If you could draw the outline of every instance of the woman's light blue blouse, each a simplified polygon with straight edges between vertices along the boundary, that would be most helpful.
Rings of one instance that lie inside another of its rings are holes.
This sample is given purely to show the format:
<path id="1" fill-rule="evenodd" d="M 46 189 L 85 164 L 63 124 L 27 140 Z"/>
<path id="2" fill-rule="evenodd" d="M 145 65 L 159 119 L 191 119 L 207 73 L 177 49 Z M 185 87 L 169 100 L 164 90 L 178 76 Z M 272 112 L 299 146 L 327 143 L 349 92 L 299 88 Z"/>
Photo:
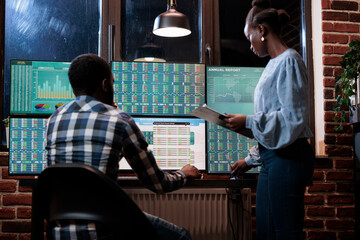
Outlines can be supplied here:
<path id="1" fill-rule="evenodd" d="M 267 149 L 277 149 L 285 147 L 291 144 L 298 138 L 309 138 L 313 136 L 311 131 L 307 124 L 308 118 L 308 92 L 306 69 L 305 65 L 300 55 L 294 49 L 287 49 L 285 52 L 269 61 L 256 87 L 254 95 L 254 109 L 255 115 L 248 115 L 246 121 L 246 128 L 251 129 L 256 140 Z M 251 150 L 249 155 L 245 160 L 248 165 L 259 165 L 260 163 L 257 148 Z"/>

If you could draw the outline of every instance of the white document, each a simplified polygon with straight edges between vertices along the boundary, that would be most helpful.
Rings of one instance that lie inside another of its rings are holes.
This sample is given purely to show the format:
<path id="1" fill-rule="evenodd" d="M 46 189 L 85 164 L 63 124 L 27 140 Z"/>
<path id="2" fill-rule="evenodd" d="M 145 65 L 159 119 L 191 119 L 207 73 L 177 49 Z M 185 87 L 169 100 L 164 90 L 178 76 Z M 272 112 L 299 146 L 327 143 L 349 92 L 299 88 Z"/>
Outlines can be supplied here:
<path id="1" fill-rule="evenodd" d="M 226 125 L 226 123 L 223 119 L 227 118 L 226 117 L 225 115 L 218 112 L 213 109 L 212 109 L 205 104 L 202 106 L 197 108 L 191 112 L 189 113 L 192 115 L 205 120 L 211 122 L 215 124 L 223 127 L 230 130 Z M 242 131 L 239 133 L 249 138 L 254 138 L 254 137 L 251 130 L 250 129 L 246 129 Z"/>

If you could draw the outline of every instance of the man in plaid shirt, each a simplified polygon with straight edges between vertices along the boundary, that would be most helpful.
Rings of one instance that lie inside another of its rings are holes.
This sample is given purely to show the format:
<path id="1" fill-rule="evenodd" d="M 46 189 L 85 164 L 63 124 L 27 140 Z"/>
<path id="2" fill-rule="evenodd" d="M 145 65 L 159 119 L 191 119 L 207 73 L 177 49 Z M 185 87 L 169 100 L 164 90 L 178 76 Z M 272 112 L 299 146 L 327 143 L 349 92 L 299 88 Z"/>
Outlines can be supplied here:
<path id="1" fill-rule="evenodd" d="M 157 193 L 163 193 L 173 191 L 182 187 L 188 179 L 200 178 L 200 172 L 196 167 L 189 165 L 184 166 L 181 170 L 174 172 L 161 171 L 158 166 L 152 153 L 149 149 L 144 136 L 135 123 L 130 115 L 119 109 L 114 103 L 113 99 L 114 91 L 113 86 L 114 80 L 110 66 L 104 59 L 92 54 L 84 54 L 74 59 L 69 69 L 68 76 L 76 99 L 58 109 L 49 119 L 47 129 L 47 137 L 48 165 L 59 163 L 80 163 L 92 166 L 107 174 L 112 179 L 116 179 L 120 160 L 123 156 L 130 165 L 140 181 L 150 190 Z M 59 222 L 53 230 L 54 239 L 62 239 L 66 237 L 72 239 L 97 239 L 95 223 L 87 222 Z M 147 215 L 157 230 L 160 239 L 191 239 L 190 235 L 186 230 L 151 215 Z"/>

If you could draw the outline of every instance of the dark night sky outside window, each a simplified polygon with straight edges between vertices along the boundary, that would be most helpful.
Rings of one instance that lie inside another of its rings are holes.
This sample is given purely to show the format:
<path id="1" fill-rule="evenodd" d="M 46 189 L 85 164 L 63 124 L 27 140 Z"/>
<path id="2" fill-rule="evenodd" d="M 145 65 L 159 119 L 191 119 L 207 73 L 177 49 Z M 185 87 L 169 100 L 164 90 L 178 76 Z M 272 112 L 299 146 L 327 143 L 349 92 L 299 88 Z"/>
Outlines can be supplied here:
<path id="1" fill-rule="evenodd" d="M 10 59 L 29 60 L 64 61 L 70 61 L 78 55 L 86 53 L 93 53 L 98 54 L 99 50 L 100 20 L 101 0 L 81 0 L 77 1 L 69 0 L 56 1 L 40 0 L 7 0 L 5 3 L 5 46 L 4 69 L 4 83 L 3 116 L 6 117 L 9 113 Z"/>
<path id="2" fill-rule="evenodd" d="M 122 57 L 123 61 L 133 61 L 136 49 L 145 43 L 146 34 L 153 31 L 153 26 L 156 16 L 166 11 L 166 1 L 134 0 L 124 0 L 122 3 Z M 166 61 L 169 62 L 179 62 L 196 63 L 200 62 L 201 54 L 201 11 L 200 0 L 178 0 L 176 9 L 188 17 L 192 33 L 189 35 L 184 37 L 172 38 L 153 36 L 153 40 L 156 45 L 160 46 L 164 49 Z"/>

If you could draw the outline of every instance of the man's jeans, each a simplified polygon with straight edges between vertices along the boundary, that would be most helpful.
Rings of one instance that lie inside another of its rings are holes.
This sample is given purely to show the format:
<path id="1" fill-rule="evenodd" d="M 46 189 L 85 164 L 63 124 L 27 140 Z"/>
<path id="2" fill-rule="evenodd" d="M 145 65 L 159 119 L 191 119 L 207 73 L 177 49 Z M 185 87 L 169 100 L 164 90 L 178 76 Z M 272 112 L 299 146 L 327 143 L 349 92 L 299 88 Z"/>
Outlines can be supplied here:
<path id="1" fill-rule="evenodd" d="M 152 224 L 155 229 L 158 236 L 160 240 L 187 240 L 191 240 L 191 238 L 190 234 L 187 230 L 158 217 L 149 214 L 144 212 L 144 213 L 148 218 Z"/>

